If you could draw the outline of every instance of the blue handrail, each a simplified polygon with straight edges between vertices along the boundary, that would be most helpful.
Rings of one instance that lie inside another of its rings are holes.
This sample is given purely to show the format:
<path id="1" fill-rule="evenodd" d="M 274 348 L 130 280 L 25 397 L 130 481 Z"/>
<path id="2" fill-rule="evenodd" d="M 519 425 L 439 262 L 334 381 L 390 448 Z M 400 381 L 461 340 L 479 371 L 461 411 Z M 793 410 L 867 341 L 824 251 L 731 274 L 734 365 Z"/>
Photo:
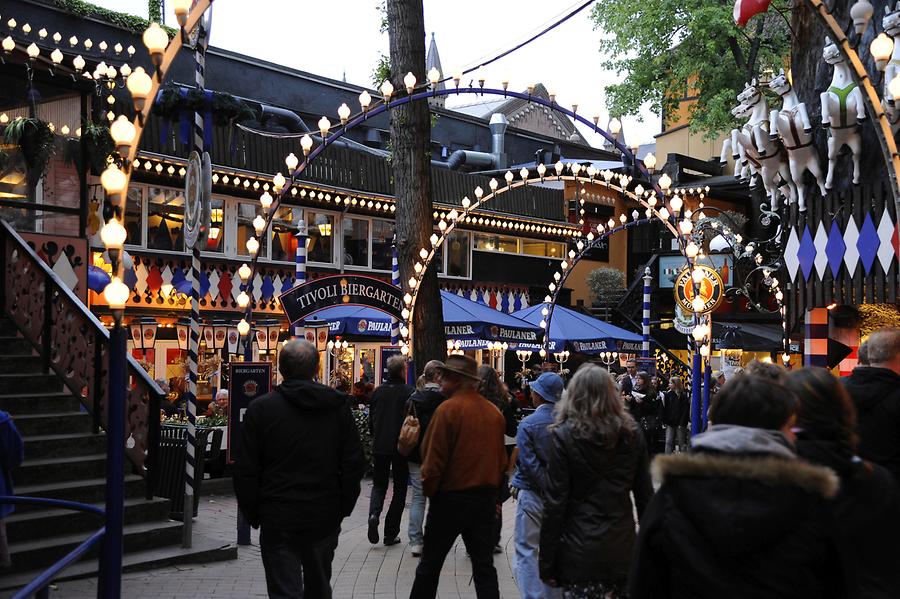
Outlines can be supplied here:
<path id="1" fill-rule="evenodd" d="M 52 565 L 14 595 L 11 599 L 27 599 L 35 595 L 40 598 L 47 597 L 47 588 L 60 572 L 79 559 L 103 538 L 107 528 L 103 526 L 65 556 Z M 21 504 L 40 505 L 86 512 L 105 517 L 105 509 L 93 505 L 65 500 L 20 496 L 0 496 L 0 504 Z M 100 563 L 101 574 L 104 564 Z"/>

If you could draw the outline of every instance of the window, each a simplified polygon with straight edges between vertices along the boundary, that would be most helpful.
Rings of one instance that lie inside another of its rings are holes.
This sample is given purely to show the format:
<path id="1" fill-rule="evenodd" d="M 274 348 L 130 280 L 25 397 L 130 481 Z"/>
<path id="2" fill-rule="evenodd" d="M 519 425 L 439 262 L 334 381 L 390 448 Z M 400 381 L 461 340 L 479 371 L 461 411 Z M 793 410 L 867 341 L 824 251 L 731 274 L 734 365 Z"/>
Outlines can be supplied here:
<path id="1" fill-rule="evenodd" d="M 442 250 L 446 245 L 446 268 L 441 271 L 447 276 L 454 277 L 470 277 L 470 248 L 469 235 L 467 232 L 454 229 L 442 245 Z"/>
<path id="2" fill-rule="evenodd" d="M 224 199 L 214 198 L 210 200 L 210 226 L 206 244 L 203 250 L 209 252 L 224 253 L 225 249 L 225 227 L 224 223 L 225 211 Z"/>
<path id="3" fill-rule="evenodd" d="M 523 254 L 537 256 L 543 256 L 555 258 L 562 258 L 565 254 L 565 245 L 561 243 L 532 240 L 523 240 L 522 244 Z"/>
<path id="4" fill-rule="evenodd" d="M 183 225 L 184 207 L 184 199 L 182 193 L 176 190 L 159 188 L 149 188 L 147 236 L 147 247 L 151 249 L 175 251 L 184 251 Z"/>
<path id="5" fill-rule="evenodd" d="M 350 267 L 369 267 L 369 241 L 368 237 L 369 231 L 369 221 L 355 218 L 344 218 L 343 223 L 343 233 L 344 265 Z"/>
<path id="6" fill-rule="evenodd" d="M 297 229 L 295 225 L 295 218 L 297 218 L 300 209 L 288 206 L 284 206 L 278 208 L 274 215 L 272 222 L 272 246 L 271 259 L 281 261 L 294 261 L 296 254 L 297 240 L 295 236 Z"/>
<path id="7" fill-rule="evenodd" d="M 518 253 L 518 241 L 516 238 L 491 234 L 475 233 L 475 243 L 474 247 L 476 250 L 505 252 L 510 253 Z"/>
<path id="8" fill-rule="evenodd" d="M 242 203 L 237 203 L 237 255 L 244 256 L 250 255 L 245 244 L 250 237 L 255 237 L 256 233 L 252 223 L 257 214 L 257 208 L 256 204 Z M 268 243 L 267 237 L 263 234 L 262 239 L 257 239 L 260 243 L 259 256 L 264 257 L 268 255 L 267 247 Z"/>
<path id="9" fill-rule="evenodd" d="M 143 235 L 143 187 L 137 186 L 130 186 L 127 195 L 124 219 L 124 223 L 127 233 L 126 244 L 133 245 L 143 246 L 145 242 Z"/>
<path id="10" fill-rule="evenodd" d="M 308 233 L 307 250 L 307 261 L 330 264 L 334 263 L 334 216 L 326 214 L 306 211 Z"/>
<path id="11" fill-rule="evenodd" d="M 390 271 L 392 266 L 392 248 L 394 233 L 393 222 L 382 220 L 372 220 L 372 268 L 375 270 L 385 270 Z"/>

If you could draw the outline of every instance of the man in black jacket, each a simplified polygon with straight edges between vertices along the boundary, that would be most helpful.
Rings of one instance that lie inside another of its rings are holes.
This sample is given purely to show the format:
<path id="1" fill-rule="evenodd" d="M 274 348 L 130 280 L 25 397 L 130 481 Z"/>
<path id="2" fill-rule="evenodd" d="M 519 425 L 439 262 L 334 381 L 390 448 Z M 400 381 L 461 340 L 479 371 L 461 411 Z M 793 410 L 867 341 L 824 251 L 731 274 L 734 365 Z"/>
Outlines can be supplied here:
<path id="1" fill-rule="evenodd" d="M 385 519 L 384 545 L 389 546 L 399 543 L 400 522 L 405 504 L 409 473 L 406 459 L 397 452 L 397 443 L 401 427 L 405 418 L 407 401 L 414 391 L 413 387 L 406 384 L 406 358 L 397 354 L 387 361 L 388 381 L 379 386 L 373 393 L 370 401 L 369 422 L 373 440 L 373 486 L 370 502 L 368 522 L 368 540 L 375 545 L 379 540 L 379 523 L 386 496 L 389 478 L 393 477 L 393 496 Z"/>
<path id="2" fill-rule="evenodd" d="M 857 409 L 857 430 L 859 437 L 858 453 L 861 457 L 883 466 L 890 471 L 896 480 L 900 483 L 900 329 L 883 329 L 872 333 L 865 343 L 868 365 L 855 368 L 843 381 Z"/>
<path id="3" fill-rule="evenodd" d="M 275 599 L 303 597 L 307 599 L 331 599 L 331 564 L 337 544 L 342 519 L 350 515 L 358 497 L 366 463 L 357 429 L 344 397 L 332 389 L 312 381 L 318 370 L 319 354 L 315 346 L 304 340 L 293 340 L 285 344 L 280 355 L 279 368 L 284 380 L 274 391 L 251 402 L 244 416 L 241 434 L 241 450 L 236 460 L 234 482 L 239 507 L 251 526 L 261 528 L 260 544 L 269 597 Z"/>
<path id="4" fill-rule="evenodd" d="M 439 405 L 444 401 L 445 397 L 441 392 L 439 382 L 439 369 L 445 364 L 438 360 L 432 360 L 426 364 L 421 377 L 422 383 L 421 388 L 416 390 L 409 399 L 407 406 L 419 420 L 420 430 L 419 442 L 408 457 L 409 479 L 412 490 L 412 496 L 408 526 L 410 550 L 413 557 L 421 557 L 424 541 L 423 525 L 425 516 L 426 498 L 422 490 L 421 473 L 421 442 L 424 438 L 430 419 Z"/>

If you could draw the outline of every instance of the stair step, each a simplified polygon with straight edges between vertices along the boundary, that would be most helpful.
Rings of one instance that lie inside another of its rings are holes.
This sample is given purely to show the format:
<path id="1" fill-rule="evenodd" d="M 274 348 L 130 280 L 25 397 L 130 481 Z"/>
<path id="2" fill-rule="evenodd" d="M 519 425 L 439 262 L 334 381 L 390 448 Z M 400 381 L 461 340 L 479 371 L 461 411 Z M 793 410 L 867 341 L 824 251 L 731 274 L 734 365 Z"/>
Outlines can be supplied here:
<path id="1" fill-rule="evenodd" d="M 12 569 L 5 571 L 10 574 L 49 566 L 64 556 L 84 541 L 90 535 L 83 533 L 78 533 L 9 544 L 10 555 L 12 560 Z M 124 546 L 125 552 L 153 549 L 180 542 L 182 535 L 182 523 L 173 521 L 165 521 L 130 525 L 124 527 Z M 96 557 L 99 553 L 101 544 L 97 543 L 89 552 L 88 557 Z"/>
<path id="2" fill-rule="evenodd" d="M 96 503 L 104 501 L 106 496 L 106 478 L 101 478 L 79 480 L 32 485 L 20 485 L 15 488 L 16 495 L 23 496 L 42 497 L 88 503 Z M 146 489 L 145 482 L 141 476 L 129 474 L 125 476 L 124 491 L 126 498 L 141 498 Z M 21 505 L 17 507 L 17 512 L 23 513 L 41 510 L 40 506 Z"/>
<path id="3" fill-rule="evenodd" d="M 106 453 L 101 453 L 84 455 L 30 460 L 26 459 L 13 473 L 13 480 L 16 485 L 30 485 L 43 484 L 53 481 L 59 481 L 95 478 L 105 477 Z"/>
<path id="4" fill-rule="evenodd" d="M 0 350 L 3 354 L 10 355 L 31 355 L 33 352 L 33 346 L 26 340 L 16 335 L 0 335 Z"/>
<path id="5" fill-rule="evenodd" d="M 190 564 L 206 563 L 237 559 L 238 555 L 237 546 L 233 544 L 228 544 L 195 534 L 191 549 L 181 548 L 179 544 L 125 553 L 123 557 L 123 572 L 136 572 L 172 566 Z M 99 562 L 95 559 L 86 559 L 78 562 L 65 569 L 56 580 L 61 581 L 97 576 Z M 28 583 L 40 574 L 42 570 L 35 569 L 8 575 L 0 576 L 0 590 L 17 589 Z"/>
<path id="6" fill-rule="evenodd" d="M 21 512 L 17 511 L 5 519 L 10 543 L 41 539 L 61 535 L 90 533 L 103 525 L 103 518 L 95 514 L 64 509 L 43 509 L 35 511 Z M 125 499 L 125 524 L 130 525 L 151 522 L 163 522 L 168 521 L 170 501 L 164 498 L 156 498 L 149 500 L 142 498 Z M 105 503 L 96 503 L 92 505 L 103 508 Z"/>
<path id="7" fill-rule="evenodd" d="M 63 390 L 63 384 L 59 377 L 55 374 L 21 374 L 17 373 L 11 374 L 0 374 L 0 395 L 4 394 L 9 395 L 16 394 L 26 389 L 31 392 L 57 392 Z"/>
<path id="8" fill-rule="evenodd" d="M 0 354 L 0 373 L 6 374 L 23 373 L 40 373 L 43 362 L 39 356 L 25 355 L 12 355 Z M 0 346 L 0 351 L 2 351 L 2 346 Z"/>
<path id="9" fill-rule="evenodd" d="M 106 451 L 106 438 L 104 434 L 51 434 L 24 437 L 25 445 L 25 455 L 34 459 L 41 459 L 55 457 L 70 457 L 78 455 L 95 454 Z"/>
<path id="10" fill-rule="evenodd" d="M 20 414 L 52 413 L 78 411 L 82 408 L 80 401 L 68 391 L 36 393 L 20 393 L 13 395 L 0 395 L 0 409 L 6 411 L 15 417 Z"/>
<path id="11" fill-rule="evenodd" d="M 15 424 L 20 433 L 24 436 L 28 436 L 65 433 L 70 434 L 81 433 L 90 434 L 92 427 L 92 416 L 85 412 L 74 411 L 76 412 L 66 412 L 20 415 L 15 417 Z"/>

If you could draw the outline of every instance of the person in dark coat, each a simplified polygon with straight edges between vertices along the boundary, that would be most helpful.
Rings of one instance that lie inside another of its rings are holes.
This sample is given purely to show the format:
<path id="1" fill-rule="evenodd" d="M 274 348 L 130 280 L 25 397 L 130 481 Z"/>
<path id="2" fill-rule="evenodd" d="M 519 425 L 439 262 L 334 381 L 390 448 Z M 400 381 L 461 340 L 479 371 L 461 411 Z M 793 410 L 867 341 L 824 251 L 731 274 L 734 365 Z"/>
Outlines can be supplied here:
<path id="1" fill-rule="evenodd" d="M 662 483 L 643 515 L 629 579 L 630 599 L 705 599 L 738 598 L 828 599 L 854 596 L 828 501 L 835 497 L 840 483 L 833 471 L 798 460 L 791 441 L 796 409 L 795 397 L 775 379 L 739 373 L 723 386 L 710 408 L 710 429 L 692 439 L 692 452 L 656 457 L 654 469 Z"/>
<path id="2" fill-rule="evenodd" d="M 664 395 L 662 415 L 662 421 L 666 428 L 666 436 L 665 453 L 670 454 L 674 452 L 676 445 L 682 450 L 686 449 L 688 424 L 690 415 L 690 398 L 686 392 L 681 378 L 677 376 L 672 376 L 669 381 L 669 388 Z"/>
<path id="3" fill-rule="evenodd" d="M 345 398 L 332 389 L 313 381 L 318 371 L 319 353 L 314 345 L 304 340 L 293 340 L 284 344 L 278 364 L 284 382 L 273 391 L 251 401 L 244 416 L 234 472 L 234 484 L 239 508 L 251 526 L 260 528 L 260 544 L 269 598 L 331 599 L 331 563 L 337 544 L 342 520 L 352 512 L 357 500 L 366 463 L 358 432 Z"/>
<path id="4" fill-rule="evenodd" d="M 373 487 L 370 501 L 368 521 L 368 538 L 371 544 L 378 543 L 380 519 L 386 497 L 389 479 L 393 477 L 393 490 L 391 502 L 385 519 L 384 534 L 384 545 L 389 546 L 399 543 L 400 523 L 405 504 L 409 472 L 406 458 L 398 453 L 397 446 L 400 431 L 407 412 L 407 401 L 416 389 L 406 384 L 406 357 L 396 354 L 387 360 L 388 380 L 372 392 L 369 413 L 369 422 L 373 440 Z"/>
<path id="5" fill-rule="evenodd" d="M 0 495 L 15 495 L 11 474 L 12 470 L 18 467 L 24 460 L 24 442 L 9 413 L 0 410 Z M 11 563 L 7 540 L 5 519 L 15 510 L 14 506 L 10 504 L 0 504 L 0 568 L 10 568 Z"/>
<path id="6" fill-rule="evenodd" d="M 422 458 L 421 453 L 421 445 L 432 416 L 437 407 L 446 399 L 440 390 L 439 377 L 439 368 L 443 366 L 443 361 L 433 360 L 426 364 L 420 377 L 422 384 L 410 397 L 407 404 L 408 411 L 413 412 L 419 421 L 419 442 L 408 457 L 409 481 L 412 491 L 408 528 L 410 551 L 413 557 L 421 557 L 424 540 L 423 526 L 426 506 L 426 498 L 422 490 L 421 471 Z"/>
<path id="7" fill-rule="evenodd" d="M 897 550 L 897 543 L 900 538 L 900 489 L 890 473 L 883 467 L 856 457 L 855 411 L 852 401 L 838 380 L 823 368 L 805 368 L 788 373 L 784 383 L 800 401 L 796 429 L 796 447 L 798 455 L 811 462 L 831 468 L 841 478 L 840 491 L 831 505 L 841 534 L 841 540 L 852 563 L 861 598 L 868 599 L 896 598 L 900 590 L 900 554 Z"/>
<path id="8" fill-rule="evenodd" d="M 626 397 L 626 401 L 632 415 L 639 424 L 645 439 L 645 445 L 650 455 L 654 454 L 656 450 L 656 442 L 660 429 L 663 404 L 659 391 L 653 386 L 650 375 L 644 371 L 637 372 L 636 380 L 630 392 Z"/>
<path id="9" fill-rule="evenodd" d="M 571 599 L 600 599 L 623 596 L 635 537 L 634 507 L 643 525 L 643 515 L 653 493 L 644 439 L 632 417 L 626 413 L 610 374 L 596 365 L 586 364 L 576 372 L 556 410 L 556 425 L 552 430 L 552 448 L 547 461 L 547 486 L 540 535 L 539 559 L 540 577 L 551 586 L 562 586 Z"/>
<path id="10" fill-rule="evenodd" d="M 859 438 L 858 450 L 860 457 L 881 465 L 888 469 L 900 484 L 900 329 L 882 329 L 871 334 L 866 343 L 868 366 L 857 367 L 843 381 L 855 405 L 857 412 L 857 431 Z"/>

